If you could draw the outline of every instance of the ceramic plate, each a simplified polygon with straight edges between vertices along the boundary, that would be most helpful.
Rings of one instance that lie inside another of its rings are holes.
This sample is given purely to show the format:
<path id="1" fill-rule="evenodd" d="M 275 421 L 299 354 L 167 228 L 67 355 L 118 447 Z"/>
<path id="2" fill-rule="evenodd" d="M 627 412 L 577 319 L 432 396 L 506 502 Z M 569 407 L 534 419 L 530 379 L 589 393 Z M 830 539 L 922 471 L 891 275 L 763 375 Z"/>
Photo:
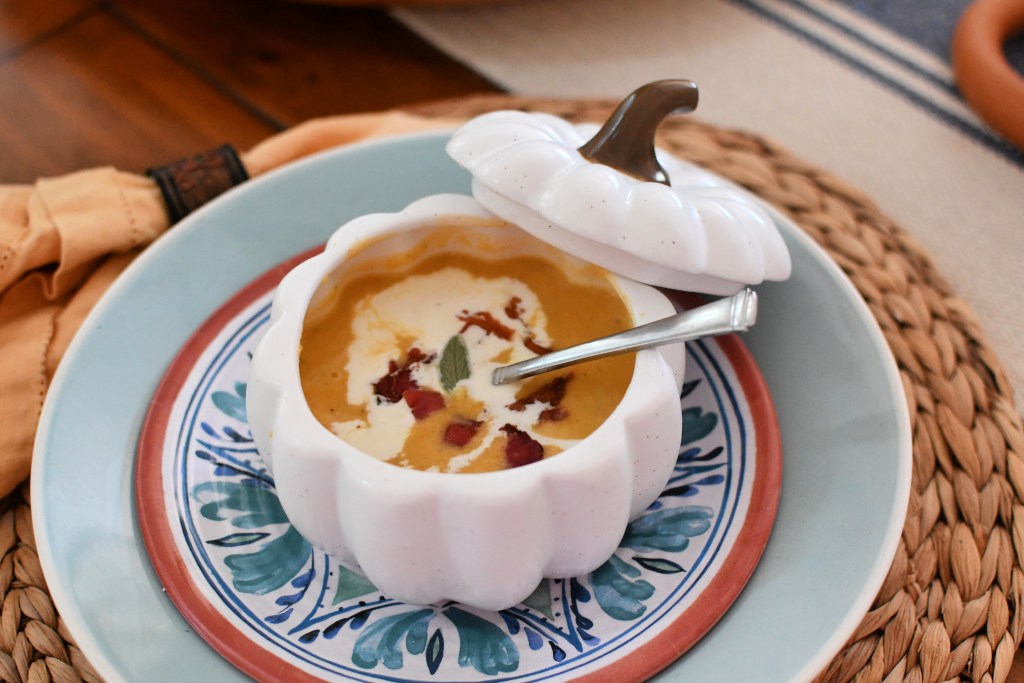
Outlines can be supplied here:
<path id="1" fill-rule="evenodd" d="M 33 512 L 39 552 L 55 603 L 72 633 L 101 674 L 112 681 L 244 680 L 246 676 L 197 636 L 162 589 L 141 539 L 133 497 L 135 449 L 149 402 L 177 353 L 220 306 L 260 275 L 294 255 L 322 243 L 335 227 L 360 214 L 398 210 L 416 198 L 439 192 L 468 192 L 468 177 L 442 152 L 446 136 L 436 133 L 355 146 L 308 159 L 239 187 L 183 221 L 143 254 L 117 282 L 86 322 L 61 365 L 44 406 L 33 469 Z M 909 426 L 898 376 L 884 340 L 859 296 L 830 260 L 789 222 L 776 216 L 794 257 L 794 277 L 784 283 L 760 286 L 760 322 L 744 339 L 774 396 L 786 460 L 775 528 L 756 571 L 729 611 L 702 640 L 658 676 L 668 681 L 808 681 L 837 652 L 868 608 L 889 567 L 904 518 L 910 478 Z M 435 627 L 450 644 L 457 642 L 457 624 L 439 626 L 429 628 L 424 652 L 430 652 Z M 273 602 L 307 588 L 301 572 L 286 583 L 293 591 L 274 595 Z M 524 652 L 532 652 L 525 630 L 520 631 Z M 218 437 L 234 438 L 212 422 Z"/>
<path id="2" fill-rule="evenodd" d="M 172 600 L 204 639 L 237 666 L 259 680 L 396 681 L 444 680 L 493 681 L 643 680 L 677 658 L 718 620 L 747 582 L 768 539 L 777 507 L 781 478 L 781 447 L 772 401 L 751 357 L 735 336 L 689 344 L 686 380 L 680 396 L 684 435 L 674 473 L 660 498 L 630 525 L 616 555 L 588 576 L 546 579 L 524 603 L 496 613 L 456 605 L 412 606 L 389 599 L 363 578 L 314 549 L 288 524 L 274 490 L 273 478 L 253 445 L 244 408 L 251 353 L 268 326 L 274 285 L 301 256 L 254 281 L 203 324 L 175 359 L 156 393 L 142 428 L 136 471 L 136 504 L 143 538 L 158 575 Z"/>

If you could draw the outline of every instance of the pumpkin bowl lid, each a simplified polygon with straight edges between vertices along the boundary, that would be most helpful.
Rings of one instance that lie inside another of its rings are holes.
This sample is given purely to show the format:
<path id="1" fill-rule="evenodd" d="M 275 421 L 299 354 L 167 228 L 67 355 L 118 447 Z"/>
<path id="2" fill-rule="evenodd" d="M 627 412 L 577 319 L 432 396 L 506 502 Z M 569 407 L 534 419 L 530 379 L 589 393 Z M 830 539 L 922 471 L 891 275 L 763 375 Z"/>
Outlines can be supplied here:
<path id="1" fill-rule="evenodd" d="M 668 113 L 694 110 L 697 99 L 696 87 L 691 81 L 675 80 L 649 83 L 628 96 L 602 127 L 575 125 L 550 114 L 499 110 L 472 119 L 455 131 L 446 148 L 449 155 L 472 174 L 474 198 L 491 212 L 557 247 L 633 280 L 673 289 L 724 295 L 763 281 L 787 279 L 791 268 L 789 252 L 770 215 L 752 195 L 713 174 L 654 148 L 654 131 Z"/>

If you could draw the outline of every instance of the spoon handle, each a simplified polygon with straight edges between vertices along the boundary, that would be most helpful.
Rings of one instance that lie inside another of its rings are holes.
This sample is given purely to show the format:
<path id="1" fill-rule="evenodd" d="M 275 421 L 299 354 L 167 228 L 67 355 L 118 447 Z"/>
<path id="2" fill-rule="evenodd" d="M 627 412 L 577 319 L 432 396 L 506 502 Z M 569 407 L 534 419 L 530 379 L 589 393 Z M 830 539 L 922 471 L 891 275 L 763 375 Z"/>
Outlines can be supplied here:
<path id="1" fill-rule="evenodd" d="M 746 331 L 754 324 L 757 314 L 757 297 L 755 291 L 744 289 L 735 295 L 656 321 L 612 335 L 495 369 L 492 374 L 492 384 L 500 385 L 579 363 L 622 353 L 642 350 L 668 344 L 688 341 L 703 337 Z"/>

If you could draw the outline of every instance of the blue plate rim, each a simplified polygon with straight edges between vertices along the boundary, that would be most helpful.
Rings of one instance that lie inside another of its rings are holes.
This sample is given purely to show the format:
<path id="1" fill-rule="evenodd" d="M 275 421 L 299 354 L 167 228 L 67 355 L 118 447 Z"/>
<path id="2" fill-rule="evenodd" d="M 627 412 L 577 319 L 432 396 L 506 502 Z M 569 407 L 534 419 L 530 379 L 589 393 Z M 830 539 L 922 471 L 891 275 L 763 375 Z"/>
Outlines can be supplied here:
<path id="1" fill-rule="evenodd" d="M 31 477 L 32 517 L 37 539 L 37 551 L 55 605 L 80 648 L 100 675 L 109 680 L 122 680 L 122 675 L 103 653 L 104 647 L 94 636 L 77 604 L 65 590 L 57 576 L 56 549 L 52 546 L 44 494 L 48 450 L 54 427 L 53 421 L 56 399 L 70 381 L 89 332 L 125 296 L 154 260 L 192 232 L 204 228 L 204 220 L 229 202 L 237 201 L 248 193 L 255 193 L 287 176 L 335 159 L 368 149 L 408 145 L 414 141 L 448 136 L 448 129 L 438 130 L 365 141 L 315 154 L 255 178 L 205 205 L 163 234 L 128 266 L 86 318 L 82 326 L 83 333 L 73 339 L 53 378 L 42 410 L 33 457 Z M 889 570 L 901 536 L 909 499 L 912 465 L 910 419 L 902 383 L 894 358 L 874 317 L 850 280 L 826 252 L 780 211 L 751 194 L 767 208 L 785 236 L 803 248 L 812 259 L 825 269 L 844 295 L 872 344 L 872 352 L 879 357 L 898 428 L 894 453 L 898 461 L 890 519 L 871 570 L 855 600 L 832 634 L 818 649 L 817 653 L 788 680 L 805 682 L 821 671 L 843 646 L 869 609 Z"/>

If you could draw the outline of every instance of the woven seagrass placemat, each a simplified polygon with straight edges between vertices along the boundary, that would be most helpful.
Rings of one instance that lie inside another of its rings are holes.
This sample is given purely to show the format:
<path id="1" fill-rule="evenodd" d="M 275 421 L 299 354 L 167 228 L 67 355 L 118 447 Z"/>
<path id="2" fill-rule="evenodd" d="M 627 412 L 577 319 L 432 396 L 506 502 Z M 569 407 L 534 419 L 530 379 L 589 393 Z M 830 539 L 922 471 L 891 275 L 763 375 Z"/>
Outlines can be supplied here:
<path id="1" fill-rule="evenodd" d="M 822 169 L 815 168 L 756 135 L 714 128 L 688 116 L 666 120 L 659 132 L 659 143 L 670 151 L 737 182 L 784 211 L 833 256 L 868 303 L 897 359 L 912 419 L 914 467 L 908 515 L 896 556 L 879 594 L 848 643 L 817 680 L 821 681 L 1005 681 L 1024 631 L 1024 434 L 1009 382 L 969 307 L 952 291 L 920 246 L 880 211 L 870 198 Z M 27 492 L 25 486 L 0 503 L 0 681 L 99 681 L 55 611 L 36 555 Z M 457 118 L 505 108 L 549 111 L 574 121 L 604 121 L 616 103 L 604 100 L 580 101 L 526 99 L 504 96 L 484 96 L 419 105 L 408 110 L 426 116 Z"/>

